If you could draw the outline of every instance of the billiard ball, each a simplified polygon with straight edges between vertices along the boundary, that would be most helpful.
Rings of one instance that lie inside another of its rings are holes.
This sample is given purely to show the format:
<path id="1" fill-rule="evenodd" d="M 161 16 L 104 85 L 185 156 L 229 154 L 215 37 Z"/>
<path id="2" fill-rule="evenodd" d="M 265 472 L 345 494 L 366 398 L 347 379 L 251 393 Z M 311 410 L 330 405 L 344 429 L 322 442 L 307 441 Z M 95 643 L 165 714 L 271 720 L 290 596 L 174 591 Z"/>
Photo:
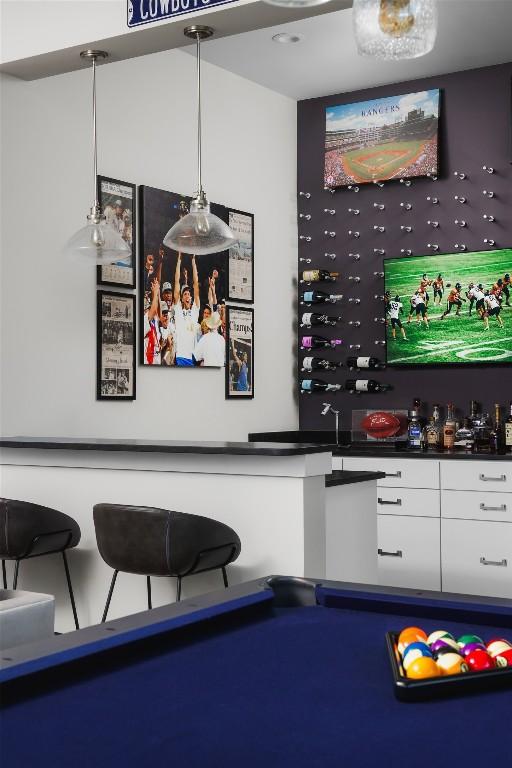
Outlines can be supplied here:
<path id="1" fill-rule="evenodd" d="M 427 643 L 430 647 L 436 640 L 444 638 L 451 638 L 452 640 L 456 639 L 450 633 L 444 630 L 436 630 L 429 635 L 427 639 Z"/>
<path id="2" fill-rule="evenodd" d="M 494 660 L 497 667 L 512 667 L 512 648 L 501 652 L 494 657 Z"/>
<path id="3" fill-rule="evenodd" d="M 445 653 L 438 657 L 436 661 L 437 665 L 441 671 L 441 674 L 450 675 L 458 674 L 467 672 L 469 668 L 467 664 L 459 654 L 453 652 L 451 653 Z"/>
<path id="4" fill-rule="evenodd" d="M 460 647 L 462 647 L 470 643 L 478 643 L 483 644 L 483 640 L 479 636 L 472 634 L 465 634 L 458 638 L 457 642 Z"/>
<path id="5" fill-rule="evenodd" d="M 471 653 L 477 650 L 481 650 L 487 653 L 487 650 L 484 644 L 475 642 L 471 642 L 460 648 L 460 653 L 463 657 L 467 657 Z"/>
<path id="6" fill-rule="evenodd" d="M 398 648 L 399 652 L 403 654 L 405 648 L 410 644 L 418 641 L 422 642 L 426 642 L 427 638 L 426 633 L 421 629 L 417 627 L 408 627 L 401 631 L 398 640 Z"/>
<path id="7" fill-rule="evenodd" d="M 441 672 L 440 668 L 437 665 L 433 658 L 427 656 L 423 656 L 414 660 L 412 664 L 408 668 L 406 673 L 408 678 L 415 679 L 421 679 L 440 676 Z"/>
<path id="8" fill-rule="evenodd" d="M 507 641 L 503 640 L 495 640 L 488 643 L 487 648 L 488 653 L 493 657 L 494 657 L 503 651 L 506 651 L 512 649 L 512 647 Z"/>
<path id="9" fill-rule="evenodd" d="M 444 637 L 437 640 L 430 646 L 431 650 L 434 654 L 438 653 L 442 648 L 449 648 L 454 651 L 459 652 L 459 646 L 455 640 L 450 637 Z"/>
<path id="10" fill-rule="evenodd" d="M 403 657 L 403 666 L 406 671 L 417 658 L 424 657 L 433 658 L 431 651 L 425 643 L 419 642 L 409 644 L 405 649 Z"/>
<path id="11" fill-rule="evenodd" d="M 465 659 L 466 662 L 469 667 L 470 671 L 481 671 L 493 669 L 496 667 L 496 663 L 487 652 L 477 649 L 468 654 Z"/>
<path id="12" fill-rule="evenodd" d="M 449 646 L 444 646 L 440 648 L 434 653 L 434 657 L 436 660 L 441 656 L 447 654 L 451 654 L 455 653 L 457 655 L 462 656 L 460 649 L 455 649 Z"/>

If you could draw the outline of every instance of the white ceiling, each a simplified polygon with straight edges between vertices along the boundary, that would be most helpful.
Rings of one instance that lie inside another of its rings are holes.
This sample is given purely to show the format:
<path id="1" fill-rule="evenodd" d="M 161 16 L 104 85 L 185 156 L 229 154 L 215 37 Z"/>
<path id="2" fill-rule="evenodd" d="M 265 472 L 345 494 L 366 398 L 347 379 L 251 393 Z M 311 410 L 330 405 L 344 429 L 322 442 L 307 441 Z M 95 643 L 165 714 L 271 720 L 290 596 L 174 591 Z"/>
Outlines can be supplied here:
<path id="1" fill-rule="evenodd" d="M 439 29 L 435 48 L 430 54 L 418 59 L 399 62 L 386 62 L 360 57 L 357 53 L 352 31 L 352 9 L 343 10 L 294 22 L 209 41 L 202 46 L 202 55 L 205 60 L 295 99 L 302 99 L 361 89 L 396 82 L 512 61 L 512 0 L 438 0 L 439 16 Z M 270 38 L 279 31 L 299 33 L 304 36 L 303 42 L 296 44 L 277 44 Z M 195 49 L 187 49 L 191 54 Z"/>

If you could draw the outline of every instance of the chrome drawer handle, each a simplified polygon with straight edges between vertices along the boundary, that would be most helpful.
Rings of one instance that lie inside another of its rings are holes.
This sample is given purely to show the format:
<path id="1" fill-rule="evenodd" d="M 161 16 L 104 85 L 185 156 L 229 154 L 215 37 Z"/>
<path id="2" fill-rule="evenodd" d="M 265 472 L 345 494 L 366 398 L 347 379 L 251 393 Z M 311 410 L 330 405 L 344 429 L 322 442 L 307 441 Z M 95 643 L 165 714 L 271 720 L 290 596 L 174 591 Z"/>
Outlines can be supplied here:
<path id="1" fill-rule="evenodd" d="M 394 473 L 385 473 L 385 477 L 392 477 L 401 478 L 402 474 L 401 471 L 398 471 Z"/>
<path id="2" fill-rule="evenodd" d="M 391 557 L 395 557 L 402 558 L 403 554 L 401 550 L 397 550 L 396 552 L 389 552 L 385 551 L 380 548 L 378 550 L 378 555 L 384 557 L 384 556 Z"/>
<path id="3" fill-rule="evenodd" d="M 502 504 L 499 506 L 491 507 L 493 506 L 487 506 L 483 503 L 480 504 L 480 509 L 484 511 L 488 511 L 505 512 L 507 508 L 506 504 Z"/>
<path id="4" fill-rule="evenodd" d="M 401 506 L 402 504 L 402 499 L 400 498 L 394 501 L 392 500 L 385 500 L 380 497 L 378 497 L 378 504 L 383 505 L 396 505 Z"/>
<path id="5" fill-rule="evenodd" d="M 498 477 L 485 476 L 485 475 L 481 473 L 478 478 L 482 481 L 491 481 L 502 482 L 506 481 L 506 476 L 507 475 L 503 474 Z"/>
<path id="6" fill-rule="evenodd" d="M 488 560 L 484 557 L 480 557 L 480 563 L 483 565 L 490 566 L 507 567 L 508 564 L 506 559 L 505 558 L 500 561 L 494 561 Z"/>

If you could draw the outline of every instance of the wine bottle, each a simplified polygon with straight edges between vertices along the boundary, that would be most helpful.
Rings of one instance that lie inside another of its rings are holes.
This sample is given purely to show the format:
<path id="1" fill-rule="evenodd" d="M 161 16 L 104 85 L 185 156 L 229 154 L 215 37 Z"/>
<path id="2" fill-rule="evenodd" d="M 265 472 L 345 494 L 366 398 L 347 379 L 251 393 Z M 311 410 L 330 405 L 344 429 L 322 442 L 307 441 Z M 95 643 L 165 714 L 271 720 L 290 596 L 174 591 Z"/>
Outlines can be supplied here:
<path id="1" fill-rule="evenodd" d="M 506 450 L 508 453 L 512 453 L 512 401 L 510 404 L 510 411 L 509 415 L 506 420 L 505 425 L 505 434 Z"/>
<path id="2" fill-rule="evenodd" d="M 455 435 L 455 429 L 454 406 L 450 402 L 447 406 L 447 413 L 443 428 L 443 447 L 447 450 L 452 450 L 454 445 Z"/>
<path id="3" fill-rule="evenodd" d="M 332 317 L 325 314 L 316 313 L 312 312 L 303 313 L 301 321 L 301 327 L 310 327 L 313 325 L 328 325 L 335 326 L 340 319 L 341 321 L 341 317 Z"/>
<path id="4" fill-rule="evenodd" d="M 332 339 L 330 340 L 318 335 L 313 335 L 311 336 L 303 336 L 301 342 L 301 349 L 313 349 L 325 347 L 334 347 L 342 344 L 342 339 Z"/>
<path id="5" fill-rule="evenodd" d="M 315 290 L 313 291 L 307 291 L 301 294 L 301 304 L 329 303 L 335 303 L 344 298 L 342 294 L 333 295 L 322 291 Z"/>
<path id="6" fill-rule="evenodd" d="M 342 366 L 342 363 L 335 361 L 330 361 L 326 359 L 318 357 L 305 357 L 302 362 L 302 371 L 312 371 L 317 370 L 334 371 L 338 367 Z"/>
<path id="7" fill-rule="evenodd" d="M 391 388 L 390 386 L 373 380 L 365 380 L 360 379 L 356 380 L 347 380 L 345 383 L 345 390 L 351 392 L 366 392 L 375 393 L 385 391 Z"/>
<path id="8" fill-rule="evenodd" d="M 333 282 L 337 280 L 339 273 L 337 272 L 331 272 L 327 270 L 323 269 L 314 269 L 310 270 L 306 270 L 302 272 L 302 278 L 301 282 L 311 283 L 312 282 Z"/>
<path id="9" fill-rule="evenodd" d="M 373 357 L 348 357 L 346 361 L 347 367 L 350 369 L 358 368 L 356 369 L 372 369 L 377 370 L 385 368 L 385 365 L 378 360 L 377 358 Z"/>
<path id="10" fill-rule="evenodd" d="M 495 404 L 495 413 L 494 424 L 491 433 L 491 437 L 490 441 L 491 445 L 491 452 L 500 454 L 505 452 L 505 436 L 501 416 L 501 407 L 499 404 Z"/>
<path id="11" fill-rule="evenodd" d="M 317 379 L 303 379 L 300 383 L 301 389 L 301 393 L 305 393 L 310 394 L 315 391 L 320 392 L 338 391 L 343 388 L 341 384 L 330 384 L 321 380 Z"/>

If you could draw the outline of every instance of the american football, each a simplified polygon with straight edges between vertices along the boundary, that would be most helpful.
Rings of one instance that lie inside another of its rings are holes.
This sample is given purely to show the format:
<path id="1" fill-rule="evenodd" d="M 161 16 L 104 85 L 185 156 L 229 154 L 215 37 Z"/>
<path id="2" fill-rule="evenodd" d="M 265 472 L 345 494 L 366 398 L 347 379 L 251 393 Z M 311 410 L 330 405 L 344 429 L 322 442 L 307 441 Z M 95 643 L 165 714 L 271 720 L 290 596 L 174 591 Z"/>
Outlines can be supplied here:
<path id="1" fill-rule="evenodd" d="M 401 429 L 401 423 L 398 417 L 392 413 L 376 411 L 367 415 L 361 422 L 361 428 L 371 437 L 379 439 L 388 438 L 398 435 Z"/>

